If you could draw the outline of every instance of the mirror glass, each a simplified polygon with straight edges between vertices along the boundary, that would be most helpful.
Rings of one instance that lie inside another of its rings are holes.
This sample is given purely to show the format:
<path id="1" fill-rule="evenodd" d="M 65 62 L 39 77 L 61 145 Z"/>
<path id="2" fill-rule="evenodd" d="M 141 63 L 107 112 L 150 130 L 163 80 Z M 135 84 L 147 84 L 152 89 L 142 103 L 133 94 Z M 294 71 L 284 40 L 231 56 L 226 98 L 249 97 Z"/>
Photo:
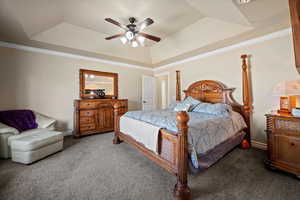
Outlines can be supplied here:
<path id="1" fill-rule="evenodd" d="M 87 70 L 81 69 L 80 72 L 80 90 L 81 98 L 100 98 L 113 99 L 118 98 L 118 74 L 116 73 L 103 72 L 97 71 Z"/>
<path id="2" fill-rule="evenodd" d="M 113 96 L 114 94 L 114 81 L 113 77 L 98 76 L 91 74 L 85 74 L 85 93 L 88 94 L 94 93 L 98 90 L 102 90 L 105 94 L 105 95 L 109 95 Z"/>

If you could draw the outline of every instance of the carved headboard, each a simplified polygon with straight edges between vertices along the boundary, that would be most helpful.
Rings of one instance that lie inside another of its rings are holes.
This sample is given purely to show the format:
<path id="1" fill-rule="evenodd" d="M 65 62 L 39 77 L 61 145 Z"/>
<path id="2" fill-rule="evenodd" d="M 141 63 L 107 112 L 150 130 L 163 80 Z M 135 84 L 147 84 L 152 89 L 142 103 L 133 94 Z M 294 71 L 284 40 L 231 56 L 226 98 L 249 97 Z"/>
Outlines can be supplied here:
<path id="1" fill-rule="evenodd" d="M 217 81 L 211 80 L 201 80 L 203 81 L 198 81 L 190 85 L 187 90 L 184 90 L 185 96 L 190 96 L 203 102 L 214 103 L 223 103 L 231 105 L 234 111 L 239 112 L 244 118 L 243 106 L 239 104 L 234 100 L 232 96 L 232 92 L 234 91 L 234 88 L 228 88 L 222 83 Z"/>
<path id="2" fill-rule="evenodd" d="M 215 103 L 224 103 L 228 104 L 232 106 L 233 110 L 239 113 L 243 116 L 248 127 L 246 130 L 247 134 L 245 138 L 246 141 L 251 142 L 250 131 L 251 127 L 252 111 L 253 107 L 252 104 L 251 85 L 250 80 L 249 67 L 247 63 L 248 55 L 242 55 L 242 88 L 243 106 L 235 101 L 232 96 L 232 92 L 234 91 L 234 88 L 228 88 L 222 83 L 217 81 L 211 80 L 206 80 L 198 81 L 190 85 L 187 90 L 184 91 L 186 96 L 190 96 L 196 99 L 200 100 L 204 102 Z M 176 71 L 176 86 L 177 84 L 176 91 L 176 100 L 181 100 L 180 91 L 180 71 Z"/>

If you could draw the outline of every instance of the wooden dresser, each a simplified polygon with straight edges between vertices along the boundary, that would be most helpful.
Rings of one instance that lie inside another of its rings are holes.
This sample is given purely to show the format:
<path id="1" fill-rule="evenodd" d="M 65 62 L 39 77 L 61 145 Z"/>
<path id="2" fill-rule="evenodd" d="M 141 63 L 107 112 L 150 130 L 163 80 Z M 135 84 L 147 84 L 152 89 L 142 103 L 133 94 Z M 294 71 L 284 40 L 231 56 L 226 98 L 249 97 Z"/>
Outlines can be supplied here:
<path id="1" fill-rule="evenodd" d="M 275 113 L 266 115 L 267 125 L 267 130 L 266 130 L 268 138 L 268 158 L 266 161 L 266 166 L 272 169 L 278 169 L 286 171 L 296 175 L 299 179 L 300 175 L 300 118 L 293 116 L 289 114 L 283 114 L 285 115 Z"/>
<path id="2" fill-rule="evenodd" d="M 74 136 L 77 137 L 94 134 L 97 133 L 113 131 L 114 129 L 114 122 L 113 105 L 118 102 L 122 105 L 121 113 L 124 113 L 128 111 L 128 99 L 85 99 L 83 100 L 75 100 L 74 105 L 75 109 L 74 114 Z"/>

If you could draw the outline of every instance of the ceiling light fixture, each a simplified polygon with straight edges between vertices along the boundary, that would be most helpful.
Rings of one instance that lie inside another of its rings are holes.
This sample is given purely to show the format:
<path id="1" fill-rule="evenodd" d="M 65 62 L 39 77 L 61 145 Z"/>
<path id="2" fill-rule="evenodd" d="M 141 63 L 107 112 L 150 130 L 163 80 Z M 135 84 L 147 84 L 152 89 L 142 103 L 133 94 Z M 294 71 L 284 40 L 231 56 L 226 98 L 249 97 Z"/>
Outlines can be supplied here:
<path id="1" fill-rule="evenodd" d="M 110 18 L 105 18 L 106 21 L 115 25 L 119 27 L 124 31 L 123 33 L 119 33 L 115 35 L 108 37 L 104 38 L 107 40 L 116 39 L 114 38 L 119 38 L 123 44 L 126 44 L 132 47 L 145 46 L 145 39 L 148 39 L 153 41 L 158 42 L 162 39 L 161 38 L 145 33 L 142 32 L 144 29 L 154 23 L 154 22 L 151 18 L 147 18 L 143 21 L 139 23 L 136 23 L 136 19 L 130 16 L 129 20 L 130 24 L 126 25 L 124 25 Z"/>
<path id="2" fill-rule="evenodd" d="M 246 4 L 251 2 L 253 0 L 238 0 L 238 3 L 241 4 Z"/>
<path id="3" fill-rule="evenodd" d="M 137 47 L 138 46 L 138 42 L 135 40 L 134 39 L 131 43 L 132 47 Z"/>
<path id="4" fill-rule="evenodd" d="M 137 39 L 142 46 L 144 46 L 145 37 L 139 36 L 138 35 Z"/>
<path id="5" fill-rule="evenodd" d="M 127 31 L 125 35 L 128 40 L 132 40 L 134 37 L 134 33 L 131 31 Z"/>
<path id="6" fill-rule="evenodd" d="M 126 37 L 121 37 L 120 39 L 123 44 L 126 44 L 128 40 L 127 39 Z"/>

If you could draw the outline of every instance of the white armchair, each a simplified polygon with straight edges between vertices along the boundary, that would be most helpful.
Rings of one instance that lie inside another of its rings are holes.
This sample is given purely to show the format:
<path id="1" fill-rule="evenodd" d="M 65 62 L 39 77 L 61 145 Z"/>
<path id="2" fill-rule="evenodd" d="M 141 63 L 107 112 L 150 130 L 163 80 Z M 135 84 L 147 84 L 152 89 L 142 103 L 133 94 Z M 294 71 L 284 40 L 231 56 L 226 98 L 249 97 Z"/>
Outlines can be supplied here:
<path id="1" fill-rule="evenodd" d="M 29 130 L 21 133 L 16 129 L 12 127 L 6 125 L 2 123 L 0 123 L 0 158 L 4 158 L 6 159 L 11 157 L 11 153 L 9 145 L 9 137 L 19 135 L 25 134 L 29 134 L 33 131 L 36 131 L 34 130 Z M 54 130 L 55 128 L 55 126 L 56 120 L 53 119 L 39 113 L 37 113 L 35 112 L 36 117 L 36 121 L 38 125 L 38 128 L 41 129 Z"/>

